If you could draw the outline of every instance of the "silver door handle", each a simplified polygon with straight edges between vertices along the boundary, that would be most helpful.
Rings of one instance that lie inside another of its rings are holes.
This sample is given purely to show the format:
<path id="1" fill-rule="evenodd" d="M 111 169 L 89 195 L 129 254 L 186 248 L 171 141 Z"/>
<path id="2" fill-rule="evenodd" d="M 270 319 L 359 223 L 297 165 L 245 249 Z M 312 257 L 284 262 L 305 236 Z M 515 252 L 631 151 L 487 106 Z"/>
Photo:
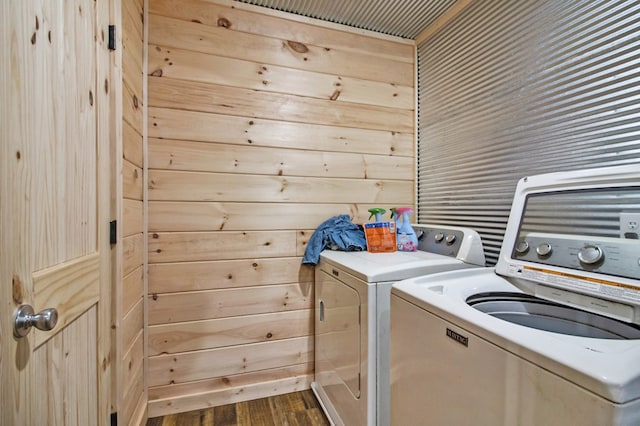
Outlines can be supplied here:
<path id="1" fill-rule="evenodd" d="M 17 310 L 14 319 L 14 336 L 17 338 L 25 337 L 30 331 L 33 326 L 42 331 L 50 331 L 56 326 L 58 318 L 58 311 L 54 308 L 46 309 L 36 314 L 35 314 L 31 305 L 22 305 Z"/>

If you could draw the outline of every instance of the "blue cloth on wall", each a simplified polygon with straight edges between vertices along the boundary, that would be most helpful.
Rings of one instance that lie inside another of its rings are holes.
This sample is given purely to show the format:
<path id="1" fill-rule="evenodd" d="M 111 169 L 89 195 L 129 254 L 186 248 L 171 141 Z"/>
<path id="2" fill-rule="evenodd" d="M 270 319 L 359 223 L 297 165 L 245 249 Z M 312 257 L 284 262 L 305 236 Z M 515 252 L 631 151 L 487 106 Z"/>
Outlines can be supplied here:
<path id="1" fill-rule="evenodd" d="M 334 250 L 349 251 L 362 251 L 366 250 L 366 240 L 364 231 L 350 220 L 349 216 L 345 214 L 332 217 L 324 222 L 315 230 L 308 243 L 302 263 L 315 265 L 319 262 L 320 252 L 326 248 Z"/>

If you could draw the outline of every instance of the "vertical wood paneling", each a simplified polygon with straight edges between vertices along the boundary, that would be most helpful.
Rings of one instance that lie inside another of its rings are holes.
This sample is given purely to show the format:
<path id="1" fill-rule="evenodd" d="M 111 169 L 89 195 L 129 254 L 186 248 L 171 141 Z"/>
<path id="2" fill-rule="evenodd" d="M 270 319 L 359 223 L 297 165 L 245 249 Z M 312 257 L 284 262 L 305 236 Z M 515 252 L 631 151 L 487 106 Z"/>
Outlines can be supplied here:
<path id="1" fill-rule="evenodd" d="M 179 3 L 163 0 L 150 0 L 149 10 L 149 225 L 148 246 L 150 323 L 149 327 L 150 413 L 157 415 L 266 396 L 308 387 L 312 377 L 312 328 L 313 269 L 299 264 L 311 231 L 330 216 L 347 213 L 360 223 L 367 220 L 369 207 L 414 204 L 414 56 L 411 44 L 388 38 L 383 39 L 263 14 L 212 1 L 189 0 Z"/>

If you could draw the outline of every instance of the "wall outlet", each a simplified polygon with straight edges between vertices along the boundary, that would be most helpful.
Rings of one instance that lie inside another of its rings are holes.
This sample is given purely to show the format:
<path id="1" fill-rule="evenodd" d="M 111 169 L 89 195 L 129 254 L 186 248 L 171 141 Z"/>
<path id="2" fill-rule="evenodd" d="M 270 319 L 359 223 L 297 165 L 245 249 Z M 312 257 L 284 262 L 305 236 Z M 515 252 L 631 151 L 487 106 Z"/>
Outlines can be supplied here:
<path id="1" fill-rule="evenodd" d="M 634 239 L 638 239 L 640 235 L 640 213 L 634 213 L 622 212 L 620 215 L 620 237 L 623 238 Z"/>

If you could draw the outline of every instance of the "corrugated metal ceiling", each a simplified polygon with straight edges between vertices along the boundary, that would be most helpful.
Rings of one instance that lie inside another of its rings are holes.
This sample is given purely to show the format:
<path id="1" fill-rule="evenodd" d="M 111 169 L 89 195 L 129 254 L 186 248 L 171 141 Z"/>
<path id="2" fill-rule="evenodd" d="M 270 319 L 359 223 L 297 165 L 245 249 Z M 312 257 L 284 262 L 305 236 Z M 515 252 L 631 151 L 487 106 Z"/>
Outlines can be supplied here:
<path id="1" fill-rule="evenodd" d="M 414 39 L 442 15 L 457 0 L 236 0 L 246 3 L 345 25 L 408 39 Z"/>

